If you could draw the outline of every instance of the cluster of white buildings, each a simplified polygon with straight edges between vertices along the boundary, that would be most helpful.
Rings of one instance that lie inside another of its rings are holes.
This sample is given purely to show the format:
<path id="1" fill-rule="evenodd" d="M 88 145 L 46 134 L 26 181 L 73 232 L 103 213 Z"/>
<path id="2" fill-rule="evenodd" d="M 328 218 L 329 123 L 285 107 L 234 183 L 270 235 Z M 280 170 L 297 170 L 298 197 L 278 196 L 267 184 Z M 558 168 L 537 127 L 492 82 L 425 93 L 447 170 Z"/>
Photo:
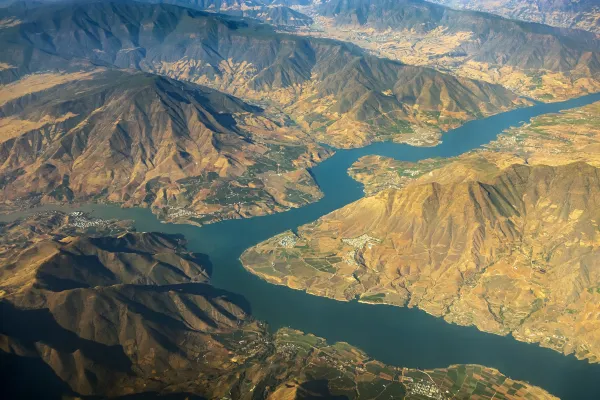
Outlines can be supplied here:
<path id="1" fill-rule="evenodd" d="M 417 382 L 409 384 L 409 391 L 411 395 L 418 395 L 425 396 L 432 399 L 439 400 L 443 400 L 444 397 L 440 390 L 434 384 L 422 381 L 423 382 Z"/>
<path id="2" fill-rule="evenodd" d="M 69 213 L 69 226 L 71 226 L 82 229 L 85 229 L 93 227 L 103 227 L 108 225 L 109 221 L 103 219 L 95 218 L 89 218 L 84 212 L 78 211 L 73 212 Z"/>
<path id="3" fill-rule="evenodd" d="M 297 241 L 296 237 L 292 235 L 287 235 L 283 237 L 279 240 L 279 245 L 285 248 L 292 248 L 296 245 Z"/>
<path id="4" fill-rule="evenodd" d="M 379 239 L 372 237 L 367 234 L 364 234 L 360 236 L 355 238 L 344 238 L 343 237 L 342 242 L 351 246 L 355 248 L 356 249 L 362 249 L 365 245 L 370 244 L 368 245 L 376 244 L 381 242 Z"/>
<path id="5" fill-rule="evenodd" d="M 184 208 L 178 207 L 170 207 L 167 214 L 168 218 L 173 219 L 183 218 L 194 217 L 198 218 L 203 217 L 203 214 L 199 214 L 197 213 Z"/>

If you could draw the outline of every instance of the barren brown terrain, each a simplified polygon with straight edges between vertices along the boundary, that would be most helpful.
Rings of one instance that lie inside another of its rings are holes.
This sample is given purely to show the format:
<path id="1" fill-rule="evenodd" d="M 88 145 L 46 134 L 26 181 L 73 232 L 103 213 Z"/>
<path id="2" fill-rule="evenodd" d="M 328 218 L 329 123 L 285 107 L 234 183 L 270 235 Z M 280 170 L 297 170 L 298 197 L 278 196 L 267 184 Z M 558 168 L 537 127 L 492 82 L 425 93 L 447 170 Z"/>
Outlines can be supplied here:
<path id="1" fill-rule="evenodd" d="M 600 356 L 600 267 L 598 225 L 600 205 L 600 178 L 597 147 L 600 136 L 600 103 L 574 110 L 536 118 L 524 127 L 511 129 L 485 149 L 447 160 L 426 160 L 414 164 L 369 156 L 362 159 L 350 170 L 351 175 L 364 183 L 368 196 L 298 229 L 298 233 L 286 232 L 248 250 L 241 258 L 247 269 L 270 282 L 341 300 L 358 299 L 362 301 L 420 308 L 451 323 L 475 326 L 484 331 L 503 335 L 511 334 L 519 340 L 536 343 L 596 363 Z"/>
<path id="2" fill-rule="evenodd" d="M 331 0 L 306 6 L 302 10 L 313 17 L 315 24 L 297 30 L 302 35 L 332 38 L 351 42 L 378 56 L 400 61 L 405 64 L 430 67 L 457 76 L 498 84 L 520 95 L 542 101 L 558 101 L 600 91 L 600 70 L 596 67 L 599 54 L 599 36 L 588 32 L 567 30 L 501 18 L 494 15 L 453 9 L 418 0 L 356 0 L 348 1 Z"/>
<path id="3" fill-rule="evenodd" d="M 432 0 L 432 2 L 456 8 L 490 12 L 510 18 L 547 24 L 553 26 L 586 30 L 600 34 L 600 5 L 594 0 L 579 0 L 575 1 L 569 0 Z"/>
<path id="4" fill-rule="evenodd" d="M 527 100 L 500 86 L 373 56 L 351 44 L 294 35 L 277 31 L 274 27 L 206 12 L 192 10 L 164 4 L 152 5 L 135 2 L 92 2 L 69 7 L 59 5 L 35 8 L 24 15 L 6 13 L 8 17 L 20 18 L 20 24 L 0 30 L 0 41 L 7 43 L 7 49 L 0 57 L 0 62 L 15 66 L 0 72 L 0 82 L 10 83 L 32 72 L 42 72 L 84 60 L 96 64 L 141 70 L 214 88 L 259 105 L 272 114 L 284 114 L 314 139 L 338 147 L 358 147 L 382 140 L 410 141 L 412 133 L 428 132 L 427 137 L 462 124 L 467 121 L 529 104 Z M 123 20 L 136 29 L 122 30 Z M 52 32 L 48 37 L 40 38 L 39 31 Z M 170 25 L 160 24 L 165 19 L 172 21 Z"/>
<path id="5" fill-rule="evenodd" d="M 0 126 L 0 197 L 6 210 L 48 203 L 94 201 L 149 207 L 164 219 L 203 223 L 226 219 L 268 214 L 309 203 L 322 196 L 307 169 L 332 154 L 298 129 L 290 126 L 285 117 L 268 115 L 261 109 L 214 90 L 143 73 L 98 69 L 79 73 L 55 73 L 33 74 L 1 87 Z"/>
<path id="6" fill-rule="evenodd" d="M 271 334 L 265 325 L 249 316 L 247 303 L 242 297 L 209 286 L 210 267 L 202 255 L 187 252 L 183 237 L 153 233 L 134 233 L 127 222 L 97 219 L 83 213 L 45 212 L 0 225 L 0 307 L 4 321 L 0 330 L 0 360 L 5 368 L 3 393 L 20 398 L 29 395 L 48 399 L 82 397 L 160 396 L 250 399 L 256 398 L 273 399 L 324 398 L 371 399 L 383 396 L 401 399 L 424 395 L 439 400 L 449 398 L 556 399 L 538 387 L 508 378 L 496 370 L 477 365 L 454 365 L 447 368 L 424 370 L 394 367 L 374 360 L 358 349 L 345 343 L 329 344 L 320 337 L 285 328 Z M 35 379 L 36 385 L 27 384 L 25 390 L 14 383 Z"/>

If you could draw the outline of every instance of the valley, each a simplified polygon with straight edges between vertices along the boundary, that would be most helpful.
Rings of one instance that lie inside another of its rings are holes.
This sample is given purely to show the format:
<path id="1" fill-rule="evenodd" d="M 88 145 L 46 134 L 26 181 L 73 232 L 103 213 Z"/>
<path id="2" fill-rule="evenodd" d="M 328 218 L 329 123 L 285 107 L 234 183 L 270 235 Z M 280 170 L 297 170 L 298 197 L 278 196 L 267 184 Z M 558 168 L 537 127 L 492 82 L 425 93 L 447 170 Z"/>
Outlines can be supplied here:
<path id="1" fill-rule="evenodd" d="M 193 393 L 213 398 L 227 396 L 244 399 L 259 395 L 264 398 L 277 399 L 311 396 L 318 398 L 371 398 L 388 395 L 397 398 L 408 398 L 423 393 L 432 398 L 443 399 L 453 396 L 494 395 L 499 398 L 554 398 L 541 389 L 506 377 L 496 370 L 475 365 L 454 365 L 444 369 L 426 370 L 393 367 L 369 358 L 365 353 L 345 343 L 329 344 L 321 338 L 285 328 L 272 333 L 248 315 L 249 307 L 243 298 L 209 286 L 210 266 L 202 255 L 189 253 L 181 236 L 152 233 L 135 233 L 126 221 L 94 219 L 84 213 L 65 213 L 54 211 L 40 213 L 0 226 L 0 280 L 3 326 L 0 336 L 0 356 L 4 365 L 11 365 L 16 379 L 3 389 L 5 394 L 19 396 L 45 393 L 43 398 L 60 398 L 64 396 L 121 396 L 156 393 L 182 395 Z M 21 388 L 34 363 L 44 365 L 46 378 L 57 382 L 53 392 L 37 387 Z M 83 219 L 95 222 L 96 229 L 79 228 Z"/>
<path id="2" fill-rule="evenodd" d="M 560 27 L 579 29 L 600 33 L 600 8 L 594 0 L 567 1 L 563 0 L 536 0 L 532 1 L 514 0 L 435 0 L 431 2 L 449 6 L 453 8 L 476 10 L 494 13 L 513 19 L 517 19 L 545 24 Z"/>
<path id="3" fill-rule="evenodd" d="M 206 398 L 238 399 L 377 398 L 593 399 L 600 396 L 595 380 L 600 368 L 600 266 L 597 259 L 600 200 L 600 44 L 587 1 L 570 8 L 558 2 L 535 2 L 541 14 L 517 11 L 519 1 L 502 2 L 513 20 L 486 13 L 452 9 L 420 0 L 233 0 L 43 2 L 0 2 L 0 304 L 4 321 L 0 330 L 0 355 L 6 392 L 16 398 Z M 546 19 L 561 28 L 528 22 Z M 550 15 L 559 8 L 561 21 Z"/>
<path id="4" fill-rule="evenodd" d="M 405 64 L 429 67 L 458 76 L 498 84 L 519 95 L 545 102 L 562 100 L 596 92 L 600 89 L 600 72 L 596 66 L 600 43 L 596 34 L 582 31 L 561 29 L 543 25 L 505 19 L 494 15 L 462 10 L 457 10 L 418 0 L 367 0 L 337 1 L 333 0 L 298 8 L 312 17 L 316 24 L 298 29 L 298 33 L 310 36 L 325 37 L 352 42 L 374 55 L 400 61 Z"/>
<path id="5" fill-rule="evenodd" d="M 0 88 L 4 103 L 0 105 L 2 134 L 0 146 L 0 196 L 5 210 L 27 207 L 54 202 L 108 202 L 125 206 L 138 205 L 149 207 L 163 218 L 201 224 L 226 219 L 263 215 L 310 203 L 322 196 L 307 169 L 332 154 L 298 129 L 291 127 L 285 117 L 270 116 L 261 109 L 214 90 L 145 73 L 97 68 L 80 73 L 33 75 Z M 44 83 L 31 85 L 37 80 Z"/>
<path id="6" fill-rule="evenodd" d="M 353 148 L 379 141 L 403 142 L 418 146 L 436 145 L 442 132 L 471 120 L 531 103 L 497 85 L 461 78 L 368 55 L 351 44 L 279 33 L 272 27 L 236 17 L 161 4 L 95 2 L 68 7 L 60 3 L 24 10 L 17 6 L 0 9 L 0 20 L 9 21 L 0 30 L 0 42 L 8 44 L 0 59 L 0 128 L 0 198 L 4 212 L 42 205 L 91 202 L 148 207 L 164 220 L 199 224 L 271 214 L 312 203 L 322 196 L 308 170 L 334 154 L 330 147 Z M 166 25 L 158 22 L 166 19 L 172 22 Z M 143 28 L 153 26 L 160 31 Z"/>
<path id="7" fill-rule="evenodd" d="M 532 342 L 594 362 L 598 361 L 600 340 L 595 336 L 598 304 L 596 290 L 600 277 L 596 276 L 598 178 L 597 146 L 600 137 L 599 102 L 582 108 L 535 118 L 528 124 L 507 131 L 482 149 L 466 153 L 456 158 L 424 160 L 414 163 L 373 156 L 363 157 L 349 169 L 351 176 L 365 184 L 366 197 L 298 229 L 297 233 L 285 232 L 247 251 L 241 260 L 249 270 L 270 282 L 341 300 L 353 300 L 420 308 L 451 323 L 476 326 L 483 331 L 513 335 L 516 339 Z"/>
<path id="8" fill-rule="evenodd" d="M 502 130 L 538 115 L 551 113 L 599 101 L 598 96 L 590 96 L 565 103 L 546 104 L 518 110 L 479 121 L 474 121 L 444 136 L 441 145 L 429 148 L 379 143 L 366 148 L 340 151 L 311 170 L 325 195 L 320 201 L 301 208 L 262 217 L 225 221 L 201 227 L 161 223 L 149 210 L 137 208 L 125 209 L 116 206 L 91 204 L 79 208 L 102 220 L 121 219 L 132 219 L 133 225 L 138 232 L 161 232 L 172 235 L 182 235 L 188 240 L 187 247 L 191 252 L 208 254 L 212 266 L 210 279 L 215 288 L 242 295 L 251 306 L 251 314 L 259 320 L 267 321 L 273 331 L 283 328 L 299 329 L 325 338 L 331 343 L 344 341 L 356 346 L 387 365 L 404 365 L 410 368 L 431 371 L 442 365 L 477 364 L 490 366 L 519 379 L 544 388 L 559 398 L 595 398 L 597 391 L 594 377 L 598 374 L 597 366 L 554 351 L 493 334 L 487 334 L 472 328 L 454 325 L 415 309 L 357 302 L 339 302 L 324 297 L 308 296 L 303 292 L 268 283 L 245 272 L 237 258 L 244 250 L 281 232 L 299 227 L 359 199 L 363 195 L 361 186 L 346 173 L 347 169 L 362 156 L 376 154 L 404 160 L 417 161 L 435 156 L 452 157 L 493 140 Z M 36 214 L 34 210 L 4 216 L 0 216 L 0 220 L 12 221 L 15 217 Z M 416 385 L 416 390 L 430 393 L 431 387 Z M 48 205 L 44 209 L 51 209 L 56 206 Z M 515 394 L 515 386 L 509 394 Z"/>

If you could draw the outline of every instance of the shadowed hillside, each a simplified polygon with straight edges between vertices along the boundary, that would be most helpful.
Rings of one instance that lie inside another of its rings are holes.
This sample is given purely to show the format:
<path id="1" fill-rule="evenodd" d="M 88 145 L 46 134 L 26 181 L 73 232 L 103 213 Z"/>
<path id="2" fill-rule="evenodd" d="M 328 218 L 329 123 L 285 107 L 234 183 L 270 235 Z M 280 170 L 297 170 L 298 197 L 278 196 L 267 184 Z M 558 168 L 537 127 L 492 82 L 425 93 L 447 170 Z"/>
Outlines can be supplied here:
<path id="1" fill-rule="evenodd" d="M 569 0 L 432 0 L 432 2 L 441 4 L 456 8 L 484 11 L 504 16 L 509 18 L 542 23 L 554 26 L 587 30 L 596 33 L 600 33 L 600 4 L 594 0 L 579 0 L 575 1 Z"/>
<path id="2" fill-rule="evenodd" d="M 315 19 L 318 26 L 305 32 L 310 35 L 324 36 L 350 41 L 377 55 L 399 60 L 407 64 L 428 66 L 457 75 L 500 84 L 517 93 L 545 101 L 554 101 L 578 96 L 585 93 L 600 91 L 600 41 L 594 33 L 563 29 L 532 23 L 506 19 L 492 14 L 453 9 L 419 0 L 331 0 L 305 8 Z"/>
<path id="3" fill-rule="evenodd" d="M 272 120 L 259 108 L 212 89 L 140 72 L 93 69 L 84 72 L 32 75 L 1 88 L 0 115 L 0 199 L 9 203 L 32 204 L 61 201 L 108 201 L 131 205 L 150 206 L 164 218 L 194 220 L 201 223 L 226 218 L 266 214 L 313 201 L 322 196 L 305 168 L 327 156 L 328 152 L 296 129 L 286 127 L 285 119 Z"/>
<path id="4" fill-rule="evenodd" d="M 427 371 L 393 367 L 374 360 L 359 350 L 345 343 L 328 344 L 323 339 L 285 328 L 271 335 L 263 324 L 250 318 L 250 306 L 243 298 L 212 287 L 205 282 L 189 284 L 189 272 L 193 271 L 206 278 L 202 257 L 186 252 L 182 238 L 152 233 L 130 233 L 116 221 L 101 221 L 104 228 L 121 232 L 108 237 L 103 230 L 90 235 L 83 229 L 72 231 L 77 219 L 90 218 L 80 214 L 67 215 L 55 212 L 37 215 L 0 227 L 0 286 L 19 289 L 0 296 L 0 354 L 3 376 L 12 378 L 3 384 L 3 393 L 19 398 L 61 398 L 66 395 L 72 397 L 167 398 L 296 399 L 319 398 L 353 399 L 391 396 L 402 399 L 424 390 L 439 396 L 446 392 L 462 398 L 477 394 L 502 398 L 554 398 L 543 390 L 506 377 L 496 370 L 475 365 L 459 365 Z M 66 272 L 77 277 L 78 285 L 67 288 L 60 281 L 38 280 L 41 275 L 64 279 Z M 59 254 L 39 263 L 35 260 L 39 248 L 54 247 Z M 28 268 L 38 272 L 19 284 L 9 283 L 8 272 L 25 277 Z M 101 280 L 89 270 L 112 275 L 112 280 Z M 5 259 L 6 251 L 18 253 L 19 263 L 12 263 L 13 256 Z M 68 258 L 68 269 L 56 261 L 58 257 Z M 120 268 L 127 258 L 128 269 Z"/>
<path id="5" fill-rule="evenodd" d="M 7 82 L 29 73 L 48 69 L 48 63 L 39 60 L 48 53 L 53 59 L 65 58 L 73 61 L 83 59 L 124 68 L 136 68 L 213 87 L 243 98 L 261 102 L 285 112 L 320 141 L 342 147 L 361 146 L 375 140 L 407 140 L 402 136 L 420 131 L 435 132 L 460 125 L 464 121 L 512 108 L 522 103 L 514 94 L 498 86 L 443 74 L 430 69 L 409 66 L 367 55 L 355 46 L 333 41 L 319 40 L 275 33 L 270 27 L 169 5 L 153 5 L 124 2 L 119 3 L 93 2 L 66 7 L 61 5 L 36 8 L 25 14 L 5 15 L 3 19 L 12 21 L 7 28 L 0 30 L 0 42 L 9 44 L 0 61 L 4 66 L 2 81 Z"/>
<path id="6" fill-rule="evenodd" d="M 241 258 L 246 268 L 270 282 L 341 300 L 354 300 L 420 308 L 431 314 L 460 325 L 473 325 L 483 331 L 507 335 L 594 362 L 599 362 L 598 314 L 600 278 L 598 227 L 600 196 L 598 103 L 578 109 L 537 117 L 523 127 L 510 129 L 484 149 L 469 152 L 455 158 L 422 160 L 414 163 L 367 155 L 352 166 L 350 174 L 365 185 L 366 197 L 300 228 L 297 233 L 284 232 L 246 251 Z"/>

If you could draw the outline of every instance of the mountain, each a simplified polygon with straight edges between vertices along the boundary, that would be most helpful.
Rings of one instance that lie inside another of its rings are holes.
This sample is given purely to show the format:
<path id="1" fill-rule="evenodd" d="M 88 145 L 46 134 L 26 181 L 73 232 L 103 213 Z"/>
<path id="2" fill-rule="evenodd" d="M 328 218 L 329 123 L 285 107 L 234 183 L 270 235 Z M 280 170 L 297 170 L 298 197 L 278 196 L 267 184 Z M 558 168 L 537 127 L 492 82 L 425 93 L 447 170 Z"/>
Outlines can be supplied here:
<path id="1" fill-rule="evenodd" d="M 312 25 L 313 19 L 291 8 L 282 6 L 265 6 L 254 10 L 243 11 L 242 16 L 255 18 L 270 24 L 281 27 L 306 27 Z"/>
<path id="2" fill-rule="evenodd" d="M 580 0 L 576 1 L 564 0 L 470 0 L 432 0 L 432 2 L 455 8 L 482 11 L 498 14 L 509 18 L 541 23 L 559 27 L 580 29 L 600 33 L 600 6 L 596 0 Z"/>
<path id="3" fill-rule="evenodd" d="M 307 7 L 305 11 L 315 19 L 317 26 L 304 32 L 308 35 L 328 37 L 350 41 L 379 56 L 395 59 L 408 64 L 428 66 L 457 75 L 500 84 L 522 95 L 545 101 L 554 101 L 578 96 L 600 90 L 600 40 L 596 34 L 577 30 L 570 30 L 508 19 L 485 13 L 453 9 L 419 0 L 332 0 Z"/>
<path id="4" fill-rule="evenodd" d="M 481 330 L 503 335 L 512 334 L 516 339 L 534 343 L 593 362 L 600 361 L 599 319 L 594 311 L 600 307 L 600 278 L 598 221 L 600 206 L 600 160 L 597 155 L 600 144 L 600 102 L 580 109 L 536 118 L 527 126 L 510 130 L 486 149 L 467 153 L 457 158 L 424 160 L 415 164 L 372 156 L 364 157 L 351 168 L 350 175 L 365 183 L 368 196 L 298 229 L 297 233 L 285 232 L 246 251 L 242 257 L 244 267 L 268 281 L 330 298 L 417 307 L 452 323 L 475 326 Z"/>
<path id="5" fill-rule="evenodd" d="M 248 304 L 243 298 L 212 287 L 206 281 L 210 269 L 201 255 L 186 252 L 182 238 L 156 233 L 133 233 L 116 221 L 95 221 L 96 225 L 115 230 L 115 235 L 107 236 L 105 231 L 87 232 L 85 228 L 73 229 L 78 220 L 92 221 L 89 216 L 78 213 L 70 215 L 55 212 L 35 215 L 0 227 L 0 254 L 17 251 L 19 262 L 13 262 L 13 257 L 0 259 L 0 271 L 31 277 L 15 292 L 4 292 L 0 299 L 3 323 L 0 327 L 0 356 L 3 378 L 2 393 L 10 398 L 87 398 L 108 397 L 179 398 L 286 399 L 327 398 L 346 399 L 371 398 L 378 395 L 404 398 L 424 391 L 439 397 L 448 392 L 459 399 L 479 395 L 501 398 L 556 398 L 541 389 L 509 378 L 493 369 L 475 365 L 458 365 L 427 371 L 389 366 L 370 358 L 360 350 L 345 343 L 327 344 L 322 338 L 285 328 L 270 334 L 264 324 L 251 318 Z M 1 274 L 0 286 L 15 288 L 10 274 Z M 56 255 L 40 260 L 40 248 L 55 248 Z M 198 273 L 201 278 L 190 284 L 190 272 Z M 127 259 L 127 269 L 121 268 Z M 66 279 L 66 274 L 77 279 Z"/>
<path id="6" fill-rule="evenodd" d="M 235 0 L 231 1 L 223 0 L 137 0 L 141 2 L 153 4 L 169 4 L 199 10 L 245 18 L 253 18 L 259 21 L 273 25 L 281 29 L 285 29 L 288 27 L 303 27 L 310 26 L 313 22 L 310 17 L 282 4 L 274 2 L 255 0 Z M 26 7 L 29 9 L 46 5 L 50 3 L 58 4 L 63 3 L 73 3 L 73 1 L 67 0 L 1 0 L 0 7 Z"/>
<path id="7" fill-rule="evenodd" d="M 22 246 L 10 249 L 0 256 L 0 262 L 2 266 L 0 271 L 1 289 L 4 296 L 28 290 L 32 287 L 46 289 L 56 292 L 74 289 L 121 284 L 158 285 L 186 282 L 208 282 L 208 273 L 191 254 L 181 253 L 182 239 L 155 233 L 151 234 L 125 233 L 117 237 L 65 237 L 58 240 L 39 240 L 38 234 L 33 243 L 26 243 Z M 11 225 L 2 228 L 9 235 L 14 234 Z M 72 265 L 81 265 L 73 270 Z M 7 238 L 2 238 L 5 243 Z"/>
<path id="8" fill-rule="evenodd" d="M 238 333 L 238 339 L 260 337 L 266 333 L 246 315 L 247 305 L 235 296 L 217 290 L 207 285 L 209 271 L 202 256 L 185 252 L 183 238 L 164 234 L 121 232 L 116 236 L 89 236 L 85 231 L 67 237 L 62 231 L 72 223 L 71 217 L 58 213 L 40 215 L 2 226 L 2 240 L 3 256 L 0 260 L 2 293 L 1 303 L 3 319 L 2 336 L 2 357 L 23 364 L 18 378 L 22 380 L 35 371 L 27 365 L 37 359 L 49 367 L 55 379 L 66 383 L 65 394 L 76 393 L 86 395 L 117 395 L 149 391 L 173 384 L 185 385 L 203 371 L 209 371 L 230 358 L 227 348 L 233 347 L 222 342 L 229 335 Z M 193 287 L 171 288 L 170 284 L 192 282 L 198 282 Z M 212 361 L 207 363 L 202 355 L 210 352 Z M 19 240 L 23 233 L 28 231 L 28 241 Z"/>
<path id="9" fill-rule="evenodd" d="M 198 223 L 270 213 L 301 205 L 319 199 L 321 194 L 306 169 L 330 154 L 297 129 L 286 127 L 285 118 L 270 119 L 262 109 L 212 89 L 140 72 L 92 68 L 76 72 L 34 74 L 0 88 L 0 161 L 0 199 L 8 205 L 21 206 L 52 202 L 104 201 L 151 207 L 165 219 L 192 219 Z"/>
<path id="10" fill-rule="evenodd" d="M 414 67 L 368 55 L 355 46 L 338 42 L 276 33 L 271 27 L 214 14 L 161 4 L 93 2 L 69 6 L 59 5 L 35 8 L 25 13 L 5 11 L 1 20 L 13 21 L 0 31 L 0 42 L 7 46 L 0 60 L 4 68 L 0 77 L 6 83 L 30 73 L 42 71 L 60 64 L 60 58 L 75 62 L 86 60 L 97 64 L 138 69 L 212 87 L 288 114 L 317 140 L 340 147 L 362 146 L 376 140 L 406 140 L 407 136 L 435 132 L 460 125 L 464 121 L 516 107 L 525 102 L 512 93 L 496 85 L 450 76 L 428 68 Z"/>
<path id="11" fill-rule="evenodd" d="M 258 20 L 281 28 L 290 27 L 304 27 L 312 25 L 313 22 L 311 18 L 289 7 L 279 4 L 270 4 L 264 1 L 240 0 L 231 1 L 211 0 L 150 0 L 149 3 L 157 3 L 170 4 L 213 12 L 242 17 L 253 18 Z"/>

